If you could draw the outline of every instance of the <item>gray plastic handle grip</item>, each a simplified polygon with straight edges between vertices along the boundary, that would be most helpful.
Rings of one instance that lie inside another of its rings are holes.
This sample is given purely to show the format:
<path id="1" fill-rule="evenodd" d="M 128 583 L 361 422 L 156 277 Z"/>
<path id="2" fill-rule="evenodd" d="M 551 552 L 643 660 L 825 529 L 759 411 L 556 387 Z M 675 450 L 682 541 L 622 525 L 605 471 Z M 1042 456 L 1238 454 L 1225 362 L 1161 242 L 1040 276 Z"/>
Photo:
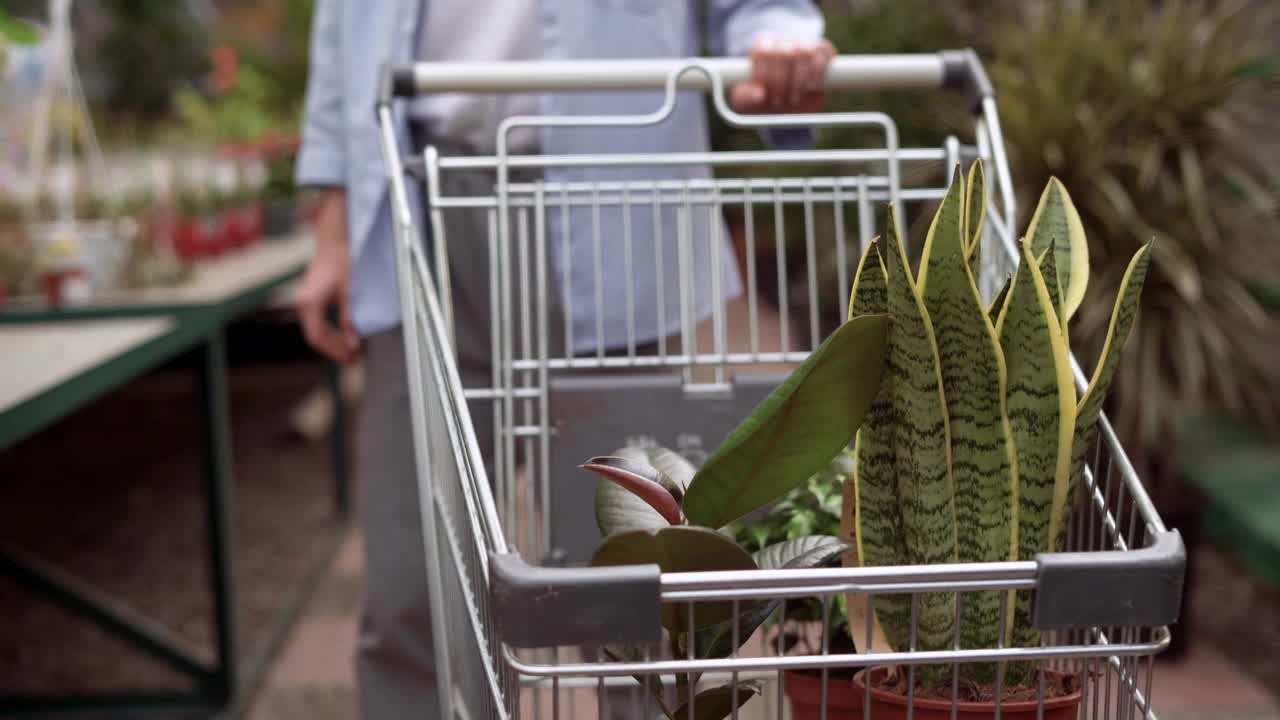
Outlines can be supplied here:
<path id="1" fill-rule="evenodd" d="M 1033 625 L 1042 630 L 1100 627 L 1158 627 L 1174 623 L 1179 618 L 1186 563 L 1186 550 L 1180 534 L 1175 530 L 1158 533 L 1149 547 L 1124 551 L 1051 553 L 1037 556 L 1038 578 L 1032 613 Z"/>
<path id="2" fill-rule="evenodd" d="M 656 565 L 577 568 L 536 567 L 528 565 L 518 554 L 491 554 L 490 565 L 491 609 L 503 642 L 512 647 L 525 648 L 623 643 L 654 643 L 662 640 L 660 580 L 660 568 Z"/>

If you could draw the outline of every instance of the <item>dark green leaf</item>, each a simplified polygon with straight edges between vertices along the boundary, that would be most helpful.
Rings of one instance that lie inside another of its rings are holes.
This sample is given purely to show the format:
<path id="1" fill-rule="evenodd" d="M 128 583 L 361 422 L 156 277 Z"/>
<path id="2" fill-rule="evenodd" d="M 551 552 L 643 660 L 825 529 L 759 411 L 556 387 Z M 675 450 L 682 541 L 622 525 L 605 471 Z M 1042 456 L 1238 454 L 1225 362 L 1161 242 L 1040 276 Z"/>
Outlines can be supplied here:
<path id="1" fill-rule="evenodd" d="M 666 692 L 660 674 L 654 673 L 652 674 L 639 674 L 631 676 L 643 687 L 648 690 L 655 700 L 658 708 L 665 716 L 671 717 L 670 710 L 666 703 Z M 645 661 L 644 655 L 640 648 L 630 645 L 617 645 L 604 648 L 604 653 L 610 661 L 632 663 Z"/>
<path id="2" fill-rule="evenodd" d="M 736 687 L 729 685 L 705 690 L 697 694 L 691 702 L 681 706 L 671 714 L 672 720 L 685 720 L 691 717 L 695 720 L 721 720 L 732 715 L 734 707 L 741 708 L 743 704 L 762 691 L 764 685 L 759 681 L 739 681 Z M 692 704 L 692 715 L 689 711 Z"/>
<path id="3" fill-rule="evenodd" d="M 753 558 L 759 567 L 765 569 L 796 568 L 808 568 L 820 566 L 834 559 L 849 546 L 836 537 L 817 535 L 809 535 L 770 546 L 754 554 Z"/>
<path id="4" fill-rule="evenodd" d="M 695 476 L 684 499 L 684 512 L 691 522 L 710 527 L 722 526 L 778 498 L 827 465 L 835 455 L 851 441 L 878 388 L 883 371 L 889 320 L 883 316 L 860 316 L 842 325 L 724 441 Z"/>
<path id="5" fill-rule="evenodd" d="M 669 522 L 646 502 L 616 483 L 602 479 L 597 485 L 595 497 L 595 512 L 597 524 L 602 536 L 607 537 L 616 533 L 640 530 L 655 530 L 670 526 Z"/>
<path id="6" fill-rule="evenodd" d="M 811 535 L 778 543 L 754 554 L 753 558 L 761 569 L 799 569 L 823 566 L 838 558 L 849 546 L 837 538 L 829 536 Z M 734 619 L 696 632 L 696 651 L 699 657 L 727 657 L 734 648 Z M 780 602 L 775 600 L 766 602 L 740 602 L 737 620 L 737 645 L 745 643 L 779 606 Z"/>
<path id="7" fill-rule="evenodd" d="M 757 569 L 756 563 L 735 541 L 707 528 L 686 526 L 670 526 L 653 531 L 639 530 L 613 534 L 606 538 L 596 550 L 591 560 L 591 566 L 611 566 L 657 564 L 664 573 Z M 703 627 L 728 620 L 732 615 L 732 602 L 702 602 L 695 605 L 694 627 Z M 688 621 L 688 610 L 685 604 L 665 604 L 663 608 L 663 624 L 672 633 L 683 633 Z"/>

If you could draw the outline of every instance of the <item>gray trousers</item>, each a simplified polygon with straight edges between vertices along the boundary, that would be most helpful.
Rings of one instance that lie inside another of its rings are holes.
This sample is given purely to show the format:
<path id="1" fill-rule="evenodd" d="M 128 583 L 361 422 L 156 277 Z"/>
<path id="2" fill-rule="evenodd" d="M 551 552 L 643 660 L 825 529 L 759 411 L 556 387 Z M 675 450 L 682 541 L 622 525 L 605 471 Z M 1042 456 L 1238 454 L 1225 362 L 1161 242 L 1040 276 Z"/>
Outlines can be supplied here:
<path id="1" fill-rule="evenodd" d="M 365 337 L 364 360 L 367 378 L 358 432 L 358 467 L 361 491 L 359 507 L 365 542 L 366 562 L 365 587 L 356 662 L 361 714 L 365 720 L 436 716 L 439 707 L 435 684 L 435 661 L 419 499 L 414 460 L 406 363 L 401 331 L 394 329 Z"/>
<path id="2" fill-rule="evenodd" d="M 365 538 L 366 576 L 356 665 L 362 717 L 366 720 L 436 717 L 439 705 L 435 680 L 435 659 L 421 515 L 412 436 L 408 382 L 402 331 L 396 328 L 365 337 L 365 394 L 359 427 L 360 514 Z M 466 387 L 490 386 L 492 380 L 489 239 L 489 217 L 484 210 L 452 210 L 442 213 L 445 237 L 451 274 L 456 354 L 462 381 Z M 493 195 L 493 177 L 482 173 L 442 172 L 440 192 L 445 196 Z M 494 405 L 489 400 L 468 403 L 480 448 L 493 477 Z M 558 294 L 553 284 L 548 295 L 549 341 L 563 344 Z M 520 279 L 513 278 L 514 297 L 522 295 Z M 517 323 L 514 336 L 522 335 Z"/>
<path id="3" fill-rule="evenodd" d="M 413 450 L 408 383 L 402 333 L 398 328 L 365 337 L 365 394 L 359 429 L 360 512 L 365 536 L 366 572 L 363 609 L 356 662 L 362 717 L 366 720 L 436 716 L 439 707 L 435 678 L 435 658 L 418 489 Z M 456 353 L 464 387 L 489 386 L 492 374 L 490 329 L 488 219 L 486 211 L 452 209 L 442 214 L 452 280 Z M 492 175 L 453 172 L 441 174 L 443 196 L 493 194 Z M 480 448 L 492 477 L 494 444 L 493 403 L 485 401 L 469 404 Z M 563 323 L 556 286 L 549 282 L 548 326 L 550 348 L 563 348 Z M 635 717 L 622 711 L 636 699 L 638 687 L 609 691 L 613 718 Z M 513 278 L 513 297 L 521 297 L 521 279 Z M 513 337 L 521 337 L 518 312 Z"/>

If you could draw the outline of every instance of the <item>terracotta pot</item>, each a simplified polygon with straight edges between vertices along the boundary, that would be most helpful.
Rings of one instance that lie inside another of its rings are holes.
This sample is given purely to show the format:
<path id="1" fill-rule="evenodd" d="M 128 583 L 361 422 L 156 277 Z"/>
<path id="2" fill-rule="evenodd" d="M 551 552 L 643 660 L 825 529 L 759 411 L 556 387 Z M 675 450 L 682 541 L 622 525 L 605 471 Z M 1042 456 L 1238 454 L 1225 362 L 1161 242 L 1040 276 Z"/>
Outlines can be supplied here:
<path id="1" fill-rule="evenodd" d="M 790 702 L 792 720 L 818 720 L 822 719 L 822 680 L 819 674 L 787 672 L 784 679 L 784 691 Z M 825 717 L 829 720 L 859 720 L 863 717 L 864 695 L 855 691 L 849 676 L 829 672 L 827 686 L 827 712 Z"/>
<path id="2" fill-rule="evenodd" d="M 995 717 L 995 702 L 961 702 L 957 704 L 956 715 L 952 716 L 952 704 L 949 700 L 914 698 L 911 718 L 918 720 L 989 720 Z M 905 720 L 908 716 L 908 700 L 906 696 L 872 687 L 871 720 Z M 1042 720 L 1076 720 L 1078 712 L 1082 692 L 1078 690 L 1069 695 L 1045 700 Z M 1037 700 L 1000 703 L 1001 719 L 1006 720 L 1035 720 L 1039 717 Z M 852 683 L 855 696 L 862 698 L 865 693 L 864 677 L 867 671 L 863 670 L 856 674 Z M 882 668 L 874 668 L 872 673 L 884 673 Z M 1061 677 L 1060 673 L 1048 671 L 1045 673 Z"/>

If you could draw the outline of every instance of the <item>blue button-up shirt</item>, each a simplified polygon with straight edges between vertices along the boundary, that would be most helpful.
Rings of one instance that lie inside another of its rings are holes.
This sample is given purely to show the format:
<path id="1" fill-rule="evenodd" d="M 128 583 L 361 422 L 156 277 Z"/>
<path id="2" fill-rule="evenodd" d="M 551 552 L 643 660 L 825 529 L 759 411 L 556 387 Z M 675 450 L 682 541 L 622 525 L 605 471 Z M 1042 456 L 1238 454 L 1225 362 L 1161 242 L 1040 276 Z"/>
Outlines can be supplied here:
<path id="1" fill-rule="evenodd" d="M 348 198 L 348 235 L 353 266 L 351 296 L 353 320 L 361 334 L 370 334 L 400 323 L 386 177 L 373 110 L 379 69 L 385 62 L 412 62 L 425 0 L 318 0 L 315 12 L 308 88 L 297 176 L 300 185 L 345 186 Z M 705 46 L 713 55 L 745 55 L 763 32 L 807 42 L 819 39 L 824 29 L 821 15 L 809 0 L 540 0 L 539 19 L 546 59 L 693 57 Z M 706 151 L 709 142 L 704 106 L 698 97 L 682 97 L 671 117 L 656 126 L 625 129 L 546 128 L 541 131 L 542 152 L 551 154 Z M 547 219 L 553 265 L 573 312 L 574 345 L 580 350 L 596 347 L 595 220 L 586 209 L 571 213 L 567 254 L 557 213 Z M 637 340 L 643 342 L 679 328 L 679 303 L 665 301 L 666 318 L 657 318 L 659 273 L 665 274 L 665 294 L 677 293 L 675 257 L 669 257 L 665 269 L 652 261 L 652 239 L 659 234 L 670 244 L 679 231 L 676 213 L 668 208 L 655 232 L 652 210 L 632 213 L 633 253 L 646 261 L 632 263 Z M 712 304 L 712 256 L 719 255 L 721 298 L 736 297 L 742 290 L 729 238 L 704 209 L 693 225 L 691 278 L 696 318 L 708 316 Z M 601 217 L 603 278 L 607 281 L 603 310 L 604 346 L 617 347 L 625 343 L 627 306 L 615 287 L 626 263 L 621 248 L 621 210 L 613 209 Z M 543 115 L 649 113 L 661 104 L 661 92 L 545 94 L 539 100 Z M 547 169 L 548 182 L 710 177 L 709 168 L 596 168 Z M 395 112 L 402 149 L 410 148 L 403 104 Z M 721 250 L 715 254 L 704 237 L 720 232 Z M 795 134 L 774 133 L 774 145 L 797 139 Z M 705 6 L 703 38 L 698 31 L 698 6 Z"/>

